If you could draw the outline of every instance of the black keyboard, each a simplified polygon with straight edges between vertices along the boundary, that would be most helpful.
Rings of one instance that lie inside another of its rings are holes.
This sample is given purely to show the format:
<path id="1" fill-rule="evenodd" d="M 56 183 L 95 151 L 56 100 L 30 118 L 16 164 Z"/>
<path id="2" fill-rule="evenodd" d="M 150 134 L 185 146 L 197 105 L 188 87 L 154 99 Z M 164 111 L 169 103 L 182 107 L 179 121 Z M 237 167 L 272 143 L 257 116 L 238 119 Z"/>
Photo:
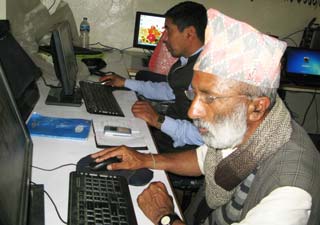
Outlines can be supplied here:
<path id="1" fill-rule="evenodd" d="M 137 225 L 137 223 L 127 181 L 124 177 L 107 175 L 78 172 L 71 172 L 70 175 L 69 196 L 68 225 L 90 225 L 105 224 L 132 225 Z"/>
<path id="2" fill-rule="evenodd" d="M 98 114 L 104 114 L 114 116 L 119 116 L 124 117 L 124 115 L 112 92 L 119 89 L 117 89 L 97 83 L 82 81 L 79 82 L 81 92 L 86 106 L 86 108 L 89 113 Z"/>

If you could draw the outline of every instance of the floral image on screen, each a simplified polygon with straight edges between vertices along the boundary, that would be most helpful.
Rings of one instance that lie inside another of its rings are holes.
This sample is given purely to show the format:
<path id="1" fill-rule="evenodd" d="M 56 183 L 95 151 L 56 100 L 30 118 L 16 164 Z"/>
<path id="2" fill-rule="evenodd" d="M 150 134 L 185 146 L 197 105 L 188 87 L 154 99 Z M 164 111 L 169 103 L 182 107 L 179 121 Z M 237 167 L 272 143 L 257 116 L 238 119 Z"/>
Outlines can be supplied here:
<path id="1" fill-rule="evenodd" d="M 156 45 L 160 39 L 161 36 L 164 30 L 164 18 L 159 18 L 145 15 L 141 18 L 140 22 L 139 37 L 138 42 L 139 44 Z"/>

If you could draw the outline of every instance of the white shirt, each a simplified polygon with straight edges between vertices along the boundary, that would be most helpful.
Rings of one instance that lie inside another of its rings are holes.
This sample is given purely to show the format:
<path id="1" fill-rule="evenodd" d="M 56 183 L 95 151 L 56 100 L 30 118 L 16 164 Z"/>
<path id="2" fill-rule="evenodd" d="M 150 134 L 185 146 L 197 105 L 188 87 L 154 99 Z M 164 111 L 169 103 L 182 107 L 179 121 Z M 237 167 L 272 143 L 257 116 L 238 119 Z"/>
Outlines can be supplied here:
<path id="1" fill-rule="evenodd" d="M 308 221 L 311 212 L 312 200 L 311 195 L 304 190 L 300 188 L 288 186 L 284 186 L 286 187 L 281 187 L 274 190 L 268 195 L 261 200 L 262 201 L 249 211 L 244 219 L 238 223 L 234 223 L 231 225 L 306 225 Z M 206 154 L 208 150 L 207 146 L 203 145 L 196 149 L 198 162 L 202 174 L 204 174 L 204 162 Z M 222 150 L 222 154 L 223 158 L 224 158 L 233 152 L 236 149 L 226 149 Z"/>

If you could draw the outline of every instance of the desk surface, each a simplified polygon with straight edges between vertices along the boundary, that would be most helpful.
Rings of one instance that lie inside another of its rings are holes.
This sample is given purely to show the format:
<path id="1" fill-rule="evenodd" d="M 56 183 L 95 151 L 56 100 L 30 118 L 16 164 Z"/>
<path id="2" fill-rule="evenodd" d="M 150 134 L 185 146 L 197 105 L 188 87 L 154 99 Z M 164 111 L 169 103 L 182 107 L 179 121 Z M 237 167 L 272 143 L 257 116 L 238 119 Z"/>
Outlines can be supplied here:
<path id="1" fill-rule="evenodd" d="M 293 84 L 281 84 L 280 86 L 280 90 L 296 92 L 314 93 L 320 93 L 320 88 L 316 87 L 306 86 L 300 86 Z"/>
<path id="2" fill-rule="evenodd" d="M 95 144 L 92 128 L 87 141 L 54 139 L 43 137 L 32 137 L 34 146 L 33 155 L 33 165 L 42 168 L 51 169 L 66 164 L 76 164 L 79 159 L 89 154 L 91 154 L 99 150 Z M 62 217 L 66 222 L 68 214 L 68 199 L 69 173 L 75 170 L 75 166 L 71 165 L 50 172 L 44 171 L 34 168 L 32 170 L 32 181 L 39 184 L 44 184 L 45 189 L 52 197 Z M 87 113 L 84 104 L 80 107 L 72 107 L 45 105 L 45 99 L 49 90 L 40 79 L 38 83 L 40 91 L 40 99 L 35 107 L 34 111 L 42 114 L 48 116 L 90 119 L 101 118 L 108 119 L 108 116 L 91 114 Z M 150 220 L 144 216 L 137 204 L 137 197 L 148 185 L 139 187 L 129 186 L 130 191 L 138 223 L 142 225 L 152 224 Z M 53 205 L 47 197 L 45 197 L 45 225 L 56 225 L 63 224 L 59 219 Z M 165 172 L 156 170 L 155 169 L 153 181 L 163 181 L 167 187 L 170 194 L 173 195 L 172 189 L 169 183 Z M 156 153 L 157 151 L 146 123 L 144 133 L 148 147 L 148 152 Z M 128 117 L 133 117 L 130 111 L 131 107 L 130 103 L 126 102 L 120 105 Z M 179 209 L 175 200 L 175 210 Z M 122 63 L 121 57 L 118 63 Z M 120 71 L 117 68 L 116 72 Z M 181 215 L 179 211 L 176 212 Z M 112 59 L 116 61 L 114 57 Z"/>

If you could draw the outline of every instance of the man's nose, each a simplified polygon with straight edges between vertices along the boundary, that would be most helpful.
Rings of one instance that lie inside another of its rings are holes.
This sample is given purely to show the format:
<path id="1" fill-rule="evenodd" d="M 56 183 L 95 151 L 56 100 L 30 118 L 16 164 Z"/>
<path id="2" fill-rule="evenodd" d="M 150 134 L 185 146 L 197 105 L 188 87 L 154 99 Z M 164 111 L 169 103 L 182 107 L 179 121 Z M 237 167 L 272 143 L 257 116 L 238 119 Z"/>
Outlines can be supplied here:
<path id="1" fill-rule="evenodd" d="M 194 119 L 198 119 L 204 117 L 205 113 L 205 109 L 202 104 L 201 101 L 200 101 L 196 98 L 194 99 L 193 99 L 192 103 L 188 111 L 188 114 L 189 118 Z"/>

